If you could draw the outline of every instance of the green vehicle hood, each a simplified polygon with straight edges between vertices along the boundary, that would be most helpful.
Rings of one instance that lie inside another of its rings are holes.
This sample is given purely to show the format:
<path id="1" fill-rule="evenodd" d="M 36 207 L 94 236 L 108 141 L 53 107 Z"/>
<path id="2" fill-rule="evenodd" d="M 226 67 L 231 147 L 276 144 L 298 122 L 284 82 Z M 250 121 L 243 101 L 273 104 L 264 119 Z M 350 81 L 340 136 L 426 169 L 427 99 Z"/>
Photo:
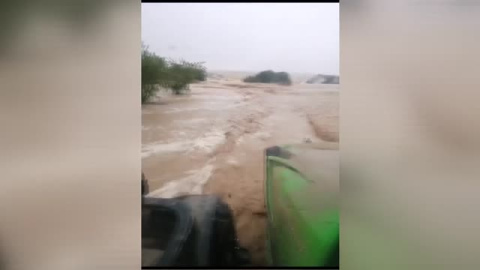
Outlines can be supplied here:
<path id="1" fill-rule="evenodd" d="M 267 232 L 268 240 L 267 245 L 269 263 L 276 266 L 338 266 L 339 232 L 339 214 L 338 210 L 339 182 L 339 156 L 337 143 L 328 143 L 326 144 L 308 144 L 279 146 L 268 148 L 265 155 L 266 178 L 265 185 L 268 220 Z"/>

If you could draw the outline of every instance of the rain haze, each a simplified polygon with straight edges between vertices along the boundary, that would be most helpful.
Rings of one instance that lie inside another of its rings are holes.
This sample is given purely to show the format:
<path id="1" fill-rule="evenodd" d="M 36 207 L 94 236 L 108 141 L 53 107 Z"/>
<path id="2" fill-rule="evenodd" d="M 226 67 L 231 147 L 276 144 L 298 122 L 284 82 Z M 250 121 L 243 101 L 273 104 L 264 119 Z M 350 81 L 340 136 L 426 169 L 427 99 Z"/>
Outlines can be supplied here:
<path id="1" fill-rule="evenodd" d="M 142 5 L 142 40 L 150 50 L 163 57 L 198 62 L 205 62 L 205 66 L 211 70 L 252 71 L 271 70 L 299 73 L 339 74 L 339 3 L 333 3 L 220 3 L 148 3 Z"/>

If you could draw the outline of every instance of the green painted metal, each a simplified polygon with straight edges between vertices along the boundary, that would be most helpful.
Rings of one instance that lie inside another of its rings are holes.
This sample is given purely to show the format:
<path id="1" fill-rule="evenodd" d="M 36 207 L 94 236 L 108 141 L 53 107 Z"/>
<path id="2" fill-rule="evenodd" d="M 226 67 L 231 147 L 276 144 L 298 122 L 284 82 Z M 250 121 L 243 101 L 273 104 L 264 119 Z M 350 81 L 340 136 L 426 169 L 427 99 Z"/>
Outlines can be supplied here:
<path id="1" fill-rule="evenodd" d="M 265 187 L 268 218 L 267 235 L 267 259 L 270 264 L 276 266 L 338 266 L 339 256 L 339 215 L 337 197 L 338 199 L 338 151 L 330 150 L 308 149 L 304 147 L 287 146 L 280 149 L 289 155 L 266 155 L 265 161 L 266 167 L 266 176 Z"/>

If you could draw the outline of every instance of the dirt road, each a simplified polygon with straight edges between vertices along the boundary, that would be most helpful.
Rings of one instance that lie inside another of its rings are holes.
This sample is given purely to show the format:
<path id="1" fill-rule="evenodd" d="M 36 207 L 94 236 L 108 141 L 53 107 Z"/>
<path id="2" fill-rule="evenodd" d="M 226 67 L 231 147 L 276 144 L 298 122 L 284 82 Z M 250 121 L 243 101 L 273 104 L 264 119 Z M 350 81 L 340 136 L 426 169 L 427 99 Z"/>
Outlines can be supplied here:
<path id="1" fill-rule="evenodd" d="M 249 249 L 254 265 L 263 265 L 265 261 L 265 213 L 263 191 L 264 176 L 263 165 L 263 152 L 266 147 L 280 144 L 338 140 L 338 85 L 315 85 L 295 84 L 291 86 L 282 86 L 266 84 L 246 84 L 240 81 L 224 80 L 210 80 L 203 83 L 191 85 L 191 94 L 179 97 L 165 96 L 154 103 L 142 106 L 142 169 L 149 181 L 151 192 L 148 196 L 172 197 L 184 194 L 218 194 L 229 204 L 234 213 L 238 237 L 242 245 Z"/>

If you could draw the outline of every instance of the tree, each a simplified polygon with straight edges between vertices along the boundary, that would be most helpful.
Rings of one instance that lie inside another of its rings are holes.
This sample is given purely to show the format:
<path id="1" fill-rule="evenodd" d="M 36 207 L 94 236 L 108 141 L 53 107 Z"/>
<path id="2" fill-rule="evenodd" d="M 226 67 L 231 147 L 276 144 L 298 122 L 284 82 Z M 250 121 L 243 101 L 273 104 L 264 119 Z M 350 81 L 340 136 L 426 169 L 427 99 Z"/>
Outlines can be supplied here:
<path id="1" fill-rule="evenodd" d="M 259 82 L 260 83 L 275 83 L 285 85 L 289 85 L 291 84 L 291 80 L 289 74 L 285 72 L 275 72 L 271 70 L 267 70 L 258 73 L 254 76 L 250 76 L 246 77 L 243 81 L 249 83 Z"/>
<path id="2" fill-rule="evenodd" d="M 174 94 L 181 94 L 185 91 L 190 89 L 188 85 L 196 81 L 205 81 L 207 76 L 206 68 L 202 65 L 205 63 L 191 63 L 184 60 L 177 61 L 173 60 L 166 60 L 163 58 L 148 50 L 148 46 L 142 43 L 142 52 L 141 59 L 142 63 L 141 100 L 143 104 L 156 95 L 160 88 L 171 89 Z"/>
<path id="3" fill-rule="evenodd" d="M 157 93 L 159 89 L 158 86 L 164 84 L 165 79 L 168 77 L 168 68 L 167 63 L 164 59 L 149 51 L 148 50 L 148 46 L 142 44 L 141 65 L 141 97 L 142 103 L 147 101 Z"/>

